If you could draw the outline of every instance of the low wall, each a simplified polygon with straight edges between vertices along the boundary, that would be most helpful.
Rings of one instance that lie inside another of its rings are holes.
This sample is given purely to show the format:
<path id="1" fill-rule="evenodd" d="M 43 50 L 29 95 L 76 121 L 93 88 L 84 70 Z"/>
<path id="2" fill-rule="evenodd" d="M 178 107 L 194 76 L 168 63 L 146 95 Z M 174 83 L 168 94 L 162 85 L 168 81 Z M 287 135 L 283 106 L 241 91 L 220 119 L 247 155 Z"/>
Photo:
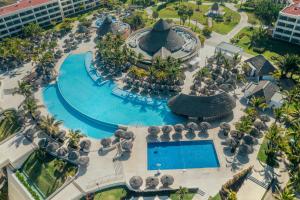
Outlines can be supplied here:
<path id="1" fill-rule="evenodd" d="M 30 193 L 27 190 L 12 171 L 11 169 L 7 168 L 8 186 L 8 188 L 9 200 L 34 200 Z"/>

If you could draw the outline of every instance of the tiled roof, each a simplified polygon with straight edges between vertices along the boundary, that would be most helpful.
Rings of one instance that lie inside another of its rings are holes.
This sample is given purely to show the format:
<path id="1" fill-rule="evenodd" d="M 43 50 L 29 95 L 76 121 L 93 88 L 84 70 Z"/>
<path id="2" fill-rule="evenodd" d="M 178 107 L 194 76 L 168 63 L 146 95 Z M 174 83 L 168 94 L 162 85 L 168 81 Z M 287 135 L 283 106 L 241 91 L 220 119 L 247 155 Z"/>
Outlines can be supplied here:
<path id="1" fill-rule="evenodd" d="M 278 86 L 271 82 L 269 81 L 263 80 L 261 81 L 255 86 L 257 87 L 252 87 L 248 89 L 248 94 L 249 92 L 248 98 L 251 98 L 252 96 L 259 97 L 264 97 L 267 103 L 268 102 L 271 100 L 275 93 L 279 91 L 279 90 Z"/>
<path id="2" fill-rule="evenodd" d="M 288 14 L 298 16 L 300 16 L 300 0 L 297 0 L 296 2 L 298 1 L 298 3 L 293 4 L 283 9 L 282 12 Z"/>
<path id="3" fill-rule="evenodd" d="M 32 7 L 49 2 L 51 0 L 22 0 L 18 2 L 17 3 L 6 6 L 0 8 L 0 15 L 3 15 L 13 13 L 19 10 L 25 9 L 29 7 Z"/>
<path id="4" fill-rule="evenodd" d="M 251 58 L 247 60 L 244 61 L 247 63 L 251 63 L 252 66 L 256 68 L 256 75 L 258 76 L 269 75 L 277 69 L 262 55 L 258 55 L 256 56 Z"/>

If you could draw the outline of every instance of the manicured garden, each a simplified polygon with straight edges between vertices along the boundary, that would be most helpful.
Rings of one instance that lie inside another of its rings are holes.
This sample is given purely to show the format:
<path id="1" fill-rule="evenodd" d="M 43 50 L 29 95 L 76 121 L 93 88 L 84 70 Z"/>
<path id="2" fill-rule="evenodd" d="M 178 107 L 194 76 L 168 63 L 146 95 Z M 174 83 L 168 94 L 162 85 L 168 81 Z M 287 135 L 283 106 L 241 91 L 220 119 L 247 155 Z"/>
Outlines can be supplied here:
<path id="1" fill-rule="evenodd" d="M 35 152 L 26 160 L 21 169 L 21 173 L 28 177 L 28 182 L 35 186 L 35 189 L 39 191 L 43 197 L 48 197 L 61 186 L 64 184 L 68 177 L 71 177 L 75 175 L 78 168 L 72 164 L 68 163 L 65 161 L 58 159 L 47 153 L 39 150 Z"/>
<path id="2" fill-rule="evenodd" d="M 265 137 L 260 147 L 259 151 L 257 155 L 257 159 L 262 162 L 265 163 L 267 163 L 267 154 L 266 156 L 267 144 L 268 141 Z"/>
<path id="3" fill-rule="evenodd" d="M 1 117 L 0 126 L 0 142 L 2 141 L 11 135 L 15 133 L 20 130 L 20 126 L 18 122 L 17 115 L 16 111 L 12 110 L 7 110 L 3 112 L 0 117 Z"/>
<path id="4" fill-rule="evenodd" d="M 115 187 L 117 188 L 112 188 L 95 193 L 94 200 L 120 200 L 126 197 L 127 193 L 127 190 L 125 188 L 119 187 Z"/>
<path id="5" fill-rule="evenodd" d="M 193 10 L 193 15 L 189 19 L 194 20 L 201 24 L 206 25 L 208 24 L 207 19 L 208 21 L 208 17 L 204 15 L 209 11 L 211 5 L 199 5 L 199 6 L 193 3 L 190 3 L 184 2 L 182 3 L 170 3 L 168 4 L 164 7 L 154 7 L 153 10 L 157 10 L 160 18 L 176 18 L 180 19 L 177 12 L 180 6 L 184 6 L 188 8 Z M 226 34 L 232 30 L 239 22 L 240 20 L 240 14 L 226 7 L 222 6 L 220 7 L 225 13 L 222 20 L 218 22 L 215 19 L 213 22 L 212 30 L 218 33 L 222 34 Z M 188 18 L 185 23 L 185 25 L 190 23 Z"/>
<path id="6" fill-rule="evenodd" d="M 270 35 L 265 41 L 262 41 L 263 43 L 264 52 L 262 54 L 267 58 L 273 61 L 275 57 L 278 57 L 287 54 L 299 54 L 300 50 L 299 51 L 299 46 L 293 45 L 289 43 L 283 41 L 272 39 Z M 236 44 L 244 49 L 244 51 L 248 53 L 253 55 L 257 55 L 261 53 L 255 52 L 253 46 L 251 46 L 251 37 L 252 35 L 254 30 L 257 30 L 257 28 L 246 27 L 241 30 L 234 38 L 236 40 Z"/>

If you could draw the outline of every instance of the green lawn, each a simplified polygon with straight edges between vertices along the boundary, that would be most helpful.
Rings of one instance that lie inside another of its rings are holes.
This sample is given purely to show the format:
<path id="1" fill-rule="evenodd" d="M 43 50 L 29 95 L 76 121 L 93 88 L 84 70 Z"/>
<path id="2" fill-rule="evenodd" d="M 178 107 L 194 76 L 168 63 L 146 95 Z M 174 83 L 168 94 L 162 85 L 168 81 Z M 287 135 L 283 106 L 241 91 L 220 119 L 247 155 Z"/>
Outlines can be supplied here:
<path id="1" fill-rule="evenodd" d="M 284 55 L 289 53 L 290 54 L 299 54 L 300 52 L 299 46 L 289 43 L 282 41 L 273 39 L 270 37 L 264 46 L 265 50 L 266 49 L 263 55 L 267 58 L 272 61 L 274 57 L 276 57 Z M 252 47 L 250 47 L 250 37 L 253 31 L 249 28 L 251 27 L 247 27 L 243 29 L 233 38 L 240 38 L 240 39 L 237 44 L 239 46 L 243 48 L 245 52 L 246 52 L 253 55 L 257 55 L 260 53 L 254 52 Z"/>
<path id="2" fill-rule="evenodd" d="M 250 12 L 246 12 L 246 13 L 248 17 L 248 23 L 252 24 L 253 25 L 259 25 L 260 24 L 260 20 L 258 19 L 254 13 Z"/>
<path id="3" fill-rule="evenodd" d="M 218 22 L 214 21 L 213 24 L 213 31 L 214 31 L 221 34 L 226 34 L 232 30 L 239 22 L 240 20 L 240 14 L 226 7 L 222 6 L 224 13 L 225 11 L 224 19 L 225 19 L 229 16 L 231 16 L 231 20 L 228 22 Z M 197 20 L 200 24 L 207 25 L 207 18 L 205 15 L 209 10 L 211 6 L 209 5 L 200 5 L 199 10 L 200 11 L 195 11 L 198 7 L 196 4 L 184 2 L 180 5 L 185 5 L 190 8 L 194 9 L 194 13 L 191 19 L 193 20 Z M 160 19 L 161 18 L 180 18 L 177 14 L 177 8 L 179 5 L 179 3 L 170 3 L 164 8 L 158 11 Z M 153 10 L 157 10 L 157 7 L 154 7 Z M 189 23 L 187 19 L 186 24 Z"/>
<path id="4" fill-rule="evenodd" d="M 25 162 L 22 167 L 21 171 L 29 177 L 29 181 L 36 185 L 36 189 L 37 189 L 42 193 L 44 197 L 48 197 L 50 195 L 64 183 L 69 176 L 74 176 L 78 168 L 73 165 L 64 161 L 65 164 L 62 171 L 58 170 L 58 166 L 55 165 L 56 162 L 54 157 L 44 152 L 40 151 L 35 151 Z"/>
<path id="5" fill-rule="evenodd" d="M 260 147 L 259 151 L 257 155 L 257 159 L 262 162 L 265 163 L 266 163 L 267 159 L 267 155 L 265 153 L 266 148 L 267 150 L 267 145 L 268 139 L 264 138 L 264 139 Z"/>
<path id="6" fill-rule="evenodd" d="M 101 191 L 96 193 L 93 200 L 119 200 L 125 197 L 126 197 L 127 194 L 127 190 L 123 188 L 117 187 L 119 188 L 113 188 Z"/>
<path id="7" fill-rule="evenodd" d="M 210 199 L 211 200 L 221 200 L 221 197 L 219 193 L 218 192 L 215 196 Z"/>
<path id="8" fill-rule="evenodd" d="M 196 194 L 194 193 L 189 192 L 185 197 L 183 200 L 192 200 L 194 195 Z M 173 193 L 175 194 L 171 194 L 170 196 L 171 200 L 180 200 L 177 194 Z"/>
<path id="9" fill-rule="evenodd" d="M 225 13 L 224 17 L 223 15 L 224 20 L 228 17 L 230 16 L 231 17 L 231 21 L 229 22 L 217 22 L 213 21 L 213 31 L 214 31 L 221 34 L 226 34 L 230 32 L 239 22 L 241 18 L 240 14 L 239 13 L 232 10 L 226 7 L 222 6 L 223 10 Z"/>
<path id="10" fill-rule="evenodd" d="M 5 118 L 0 121 L 0 142 L 2 141 L 11 135 L 15 133 L 20 130 L 20 126 L 17 122 L 16 116 L 16 112 L 12 110 L 6 110 L 8 111 L 4 111 L 3 115 L 6 115 L 7 113 L 7 116 L 10 115 L 8 119 L 8 117 L 3 117 Z"/>

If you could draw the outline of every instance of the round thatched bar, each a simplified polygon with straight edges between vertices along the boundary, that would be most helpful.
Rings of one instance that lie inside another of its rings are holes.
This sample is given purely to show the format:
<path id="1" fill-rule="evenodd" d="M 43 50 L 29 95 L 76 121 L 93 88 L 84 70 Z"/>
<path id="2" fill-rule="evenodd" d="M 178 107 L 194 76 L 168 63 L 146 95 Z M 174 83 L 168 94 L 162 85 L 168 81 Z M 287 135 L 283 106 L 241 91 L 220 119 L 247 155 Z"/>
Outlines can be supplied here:
<path id="1" fill-rule="evenodd" d="M 155 54 L 157 52 L 163 47 L 167 49 L 168 51 L 173 52 L 177 51 L 182 48 L 183 44 L 184 46 L 184 41 L 182 37 L 181 37 L 173 30 L 171 25 L 166 21 L 162 19 L 159 19 L 153 27 L 150 32 L 140 38 L 139 44 L 140 48 L 151 55 Z"/>
<path id="2" fill-rule="evenodd" d="M 173 97 L 168 101 L 168 105 L 173 113 L 188 117 L 198 118 L 201 120 L 211 121 L 217 119 L 225 117 L 231 114 L 236 105 L 235 99 L 231 96 L 225 92 L 221 92 L 217 94 L 210 96 L 199 96 L 189 95 L 181 93 Z"/>

